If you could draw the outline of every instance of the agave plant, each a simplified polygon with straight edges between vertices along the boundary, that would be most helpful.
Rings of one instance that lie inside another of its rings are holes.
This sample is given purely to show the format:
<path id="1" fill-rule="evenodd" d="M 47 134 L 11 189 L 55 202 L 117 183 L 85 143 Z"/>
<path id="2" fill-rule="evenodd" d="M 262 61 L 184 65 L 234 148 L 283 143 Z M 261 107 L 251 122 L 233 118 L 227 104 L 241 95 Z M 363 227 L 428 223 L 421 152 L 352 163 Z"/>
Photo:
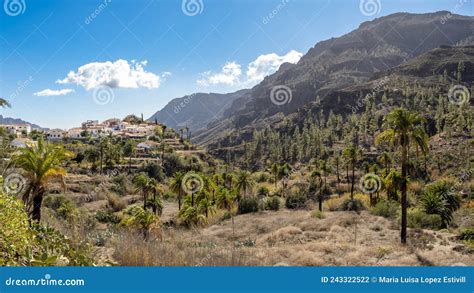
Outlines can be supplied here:
<path id="1" fill-rule="evenodd" d="M 425 213 L 430 214 L 436 214 L 440 216 L 442 220 L 443 226 L 445 228 L 450 224 L 453 218 L 453 213 L 460 207 L 461 201 L 459 196 L 451 184 L 444 180 L 440 180 L 431 184 L 426 187 L 424 192 L 420 199 L 420 204 Z"/>

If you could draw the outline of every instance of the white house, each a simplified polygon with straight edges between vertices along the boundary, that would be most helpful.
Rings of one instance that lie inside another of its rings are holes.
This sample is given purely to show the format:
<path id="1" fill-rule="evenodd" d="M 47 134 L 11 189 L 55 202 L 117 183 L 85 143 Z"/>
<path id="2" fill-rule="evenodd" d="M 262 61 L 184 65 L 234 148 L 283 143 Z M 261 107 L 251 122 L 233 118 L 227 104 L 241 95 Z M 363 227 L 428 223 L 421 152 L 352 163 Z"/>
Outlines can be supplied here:
<path id="1" fill-rule="evenodd" d="M 100 125 L 99 124 L 98 120 L 87 120 L 87 121 L 82 123 L 81 125 L 83 129 L 87 129 L 93 127 Z"/>
<path id="2" fill-rule="evenodd" d="M 158 148 L 160 144 L 156 142 L 148 140 L 149 141 L 145 141 L 138 144 L 137 147 L 136 147 L 138 151 L 149 151 L 153 149 L 157 149 Z"/>
<path id="3" fill-rule="evenodd" d="M 81 139 L 85 138 L 81 135 L 84 130 L 80 128 L 72 128 L 68 130 L 66 134 L 66 137 L 72 139 Z"/>
<path id="4" fill-rule="evenodd" d="M 1 128 L 5 128 L 9 134 L 17 135 L 20 134 L 24 133 L 29 134 L 31 131 L 31 125 L 27 124 L 11 124 L 7 125 L 0 125 Z"/>
<path id="5" fill-rule="evenodd" d="M 26 132 L 24 133 L 29 134 L 31 131 L 31 125 L 27 124 L 21 124 L 17 125 L 17 131 L 22 132 Z"/>
<path id="6" fill-rule="evenodd" d="M 59 129 L 51 129 L 53 130 L 48 130 L 46 133 L 46 138 L 49 140 L 60 140 L 64 138 L 65 132 L 63 130 Z"/>
<path id="7" fill-rule="evenodd" d="M 121 123 L 121 120 L 117 118 L 112 118 L 107 120 L 106 120 L 102 122 L 102 126 L 103 125 L 106 127 L 116 130 L 118 130 Z"/>

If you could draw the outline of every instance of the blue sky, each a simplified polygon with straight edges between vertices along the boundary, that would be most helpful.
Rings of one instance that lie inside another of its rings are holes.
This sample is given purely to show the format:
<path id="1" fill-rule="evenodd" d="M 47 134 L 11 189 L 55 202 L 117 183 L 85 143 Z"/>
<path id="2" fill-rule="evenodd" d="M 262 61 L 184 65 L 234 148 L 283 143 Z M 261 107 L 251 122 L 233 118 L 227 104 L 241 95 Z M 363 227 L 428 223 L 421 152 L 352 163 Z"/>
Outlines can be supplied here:
<path id="1" fill-rule="evenodd" d="M 473 15 L 473 0 L 402 1 L 379 0 L 376 13 L 360 11 L 360 1 L 340 0 L 187 0 L 195 3 L 183 6 L 182 0 L 80 0 L 2 0 L 20 3 L 20 13 L 5 4 L 0 12 L 0 95 L 11 102 L 13 108 L 0 110 L 4 116 L 19 118 L 47 127 L 70 128 L 87 119 L 121 118 L 131 113 L 148 117 L 161 108 L 171 99 L 195 92 L 229 92 L 254 85 L 263 75 L 271 73 L 283 61 L 295 62 L 319 41 L 344 34 L 358 27 L 361 22 L 396 12 L 412 12 L 419 13 L 446 10 L 465 15 Z M 192 9 L 197 2 L 197 15 Z M 122 74 L 122 69 L 128 70 L 128 74 Z"/>

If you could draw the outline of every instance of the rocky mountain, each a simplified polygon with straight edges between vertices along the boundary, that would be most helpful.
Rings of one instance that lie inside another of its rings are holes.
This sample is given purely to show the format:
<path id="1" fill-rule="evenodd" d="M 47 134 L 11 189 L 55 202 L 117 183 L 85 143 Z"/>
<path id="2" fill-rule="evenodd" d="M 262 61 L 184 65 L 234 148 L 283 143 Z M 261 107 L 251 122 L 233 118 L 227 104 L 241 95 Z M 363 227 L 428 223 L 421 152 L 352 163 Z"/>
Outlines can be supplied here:
<path id="1" fill-rule="evenodd" d="M 333 94 L 349 87 L 363 84 L 402 64 L 406 64 L 415 57 L 442 46 L 473 45 L 473 35 L 474 17 L 450 14 L 450 18 L 446 18 L 449 12 L 440 10 L 440 12 L 423 14 L 397 13 L 363 23 L 355 30 L 343 36 L 319 42 L 304 55 L 298 63 L 293 65 L 285 64 L 278 71 L 238 98 L 233 103 L 225 112 L 220 120 L 210 123 L 206 130 L 201 131 L 194 136 L 195 141 L 203 145 L 218 146 L 220 140 L 234 130 L 261 123 L 261 121 L 282 113 L 288 115 L 316 100 L 318 96 L 321 104 L 326 106 L 325 110 L 339 111 L 344 110 L 349 111 L 358 97 L 351 96 L 341 104 L 336 102 L 338 97 Z M 285 86 L 284 91 L 272 99 L 272 90 L 277 86 Z M 400 66 L 399 71 L 408 70 Z M 283 98 L 275 103 L 275 98 Z"/>
<path id="2" fill-rule="evenodd" d="M 0 116 L 0 123 L 1 125 L 8 124 L 30 124 L 32 128 L 41 129 L 41 127 L 35 124 L 30 123 L 21 119 L 16 118 L 4 117 L 1 114 Z"/>
<path id="3" fill-rule="evenodd" d="M 157 112 L 148 119 L 150 121 L 157 121 L 166 125 L 172 128 L 177 129 L 188 126 L 191 131 L 196 131 L 206 127 L 209 122 L 222 118 L 225 111 L 231 106 L 233 101 L 240 97 L 249 91 L 245 89 L 232 93 L 225 94 L 211 93 L 198 93 L 171 100 L 164 108 Z"/>
<path id="4" fill-rule="evenodd" d="M 447 98 L 452 103 L 460 105 L 469 94 L 465 91 L 474 92 L 474 46 L 442 46 L 415 57 L 404 63 L 385 71 L 374 74 L 370 80 L 345 87 L 330 92 L 319 101 L 312 101 L 293 112 L 288 114 L 278 113 L 272 116 L 260 119 L 236 129 L 231 123 L 226 124 L 221 122 L 214 124 L 216 136 L 204 142 L 212 155 L 225 159 L 229 149 L 233 153 L 242 154 L 248 142 L 254 139 L 254 131 L 269 127 L 281 133 L 292 133 L 293 129 L 287 127 L 291 125 L 298 125 L 301 130 L 307 118 L 317 116 L 322 112 L 327 118 L 329 111 L 346 116 L 352 113 L 360 115 L 367 110 L 366 105 L 375 105 L 374 111 L 380 119 L 392 109 L 402 103 L 421 112 L 427 122 L 426 131 L 430 136 L 436 133 L 435 115 L 433 111 L 423 111 L 433 107 L 439 97 Z M 450 96 L 449 92 L 454 89 L 458 91 L 458 96 Z M 474 104 L 472 98 L 469 103 Z M 218 135 L 222 132 L 226 135 Z"/>

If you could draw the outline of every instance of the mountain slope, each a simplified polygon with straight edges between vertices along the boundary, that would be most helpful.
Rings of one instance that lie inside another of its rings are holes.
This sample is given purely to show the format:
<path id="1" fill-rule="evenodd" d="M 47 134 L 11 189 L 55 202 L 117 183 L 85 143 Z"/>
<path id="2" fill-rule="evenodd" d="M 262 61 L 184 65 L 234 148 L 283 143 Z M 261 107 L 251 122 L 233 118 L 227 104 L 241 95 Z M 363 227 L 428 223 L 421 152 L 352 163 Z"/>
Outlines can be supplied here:
<path id="1" fill-rule="evenodd" d="M 3 117 L 1 114 L 0 116 L 0 124 L 4 125 L 5 124 L 30 124 L 32 128 L 41 129 L 41 127 L 35 124 L 30 123 L 21 119 L 17 118 Z"/>
<path id="2" fill-rule="evenodd" d="M 157 121 L 175 129 L 187 126 L 192 132 L 206 127 L 211 121 L 222 118 L 223 112 L 229 108 L 233 101 L 240 97 L 248 91 L 244 89 L 233 93 L 224 94 L 210 93 L 197 93 L 172 100 L 161 110 L 157 112 L 148 119 L 150 121 Z"/>
<path id="3" fill-rule="evenodd" d="M 241 128 L 255 123 L 259 120 L 280 113 L 289 114 L 297 110 L 320 96 L 323 104 L 335 106 L 333 102 L 323 101 L 330 98 L 332 92 L 354 85 L 366 82 L 377 73 L 386 71 L 428 51 L 444 45 L 468 44 L 472 42 L 472 32 L 471 28 L 474 24 L 474 17 L 454 15 L 445 23 L 441 23 L 442 18 L 448 14 L 447 10 L 435 13 L 421 14 L 398 13 L 376 19 L 372 21 L 363 23 L 355 30 L 343 36 L 320 42 L 306 53 L 297 64 L 290 66 L 283 66 L 274 74 L 268 77 L 240 98 L 236 99 L 232 105 L 224 114 L 224 119 L 211 124 L 207 130 L 199 132 L 195 138 L 196 143 L 207 145 L 213 142 L 217 144 L 219 140 L 230 132 L 232 128 Z M 275 105 L 270 98 L 272 88 L 278 85 L 283 85 L 291 89 L 291 101 L 282 105 Z"/>
<path id="4" fill-rule="evenodd" d="M 473 99 L 467 107 L 461 105 L 468 101 L 464 99 L 470 95 L 461 93 L 468 91 L 472 92 L 474 80 L 474 46 L 460 46 L 452 47 L 444 46 L 423 54 L 389 70 L 375 74 L 369 81 L 355 84 L 328 93 L 320 102 L 312 101 L 290 114 L 278 113 L 238 128 L 221 128 L 217 122 L 214 126 L 216 130 L 214 138 L 203 142 L 214 156 L 226 159 L 229 152 L 235 155 L 238 159 L 233 163 L 244 161 L 239 158 L 247 150 L 264 149 L 263 145 L 255 143 L 256 130 L 275 131 L 279 136 L 277 145 L 283 150 L 294 150 L 290 145 L 296 129 L 303 130 L 309 119 L 327 121 L 322 124 L 322 133 L 327 133 L 330 117 L 333 116 L 332 125 L 338 124 L 340 128 L 332 127 L 331 132 L 335 129 L 356 129 L 352 138 L 357 137 L 357 144 L 367 149 L 371 148 L 373 144 L 369 137 L 374 134 L 375 129 L 381 126 L 383 117 L 394 108 L 401 106 L 420 112 L 426 120 L 425 130 L 430 137 L 449 128 L 459 130 L 464 120 L 457 120 L 461 112 L 467 117 L 473 114 L 466 114 L 468 108 L 472 109 Z M 468 135 L 460 137 L 453 145 L 460 145 L 464 141 L 468 142 Z M 336 142 L 323 135 L 324 143 L 331 147 Z M 259 156 L 249 152 L 246 158 L 265 157 L 265 152 Z M 459 95 L 454 97 L 449 94 L 453 89 L 457 89 Z M 456 105 L 463 110 L 458 113 Z M 269 136 L 260 141 L 269 141 Z M 255 162 L 251 162 L 251 166 L 257 166 Z M 433 150 L 440 147 L 435 144 Z M 450 162 L 455 162 L 455 158 L 451 158 Z M 347 132 L 345 137 L 352 137 Z M 460 63 L 462 68 L 459 76 Z M 354 124 L 356 120 L 361 124 Z M 337 114 L 339 118 L 334 120 Z"/>

